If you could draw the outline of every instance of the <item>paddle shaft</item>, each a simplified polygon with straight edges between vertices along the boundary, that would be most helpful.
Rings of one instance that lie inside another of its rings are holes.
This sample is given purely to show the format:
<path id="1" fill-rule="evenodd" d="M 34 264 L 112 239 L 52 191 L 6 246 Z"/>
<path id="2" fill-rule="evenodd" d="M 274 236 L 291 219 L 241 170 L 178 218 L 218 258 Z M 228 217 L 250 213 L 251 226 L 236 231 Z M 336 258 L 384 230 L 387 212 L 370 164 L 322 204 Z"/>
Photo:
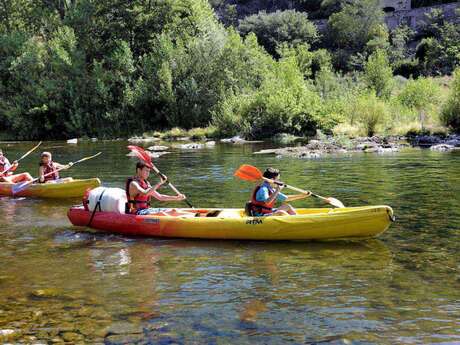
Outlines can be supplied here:
<path id="1" fill-rule="evenodd" d="M 170 188 L 177 194 L 181 194 L 175 186 L 170 182 L 169 181 L 165 175 L 161 173 L 151 161 L 152 170 L 160 177 L 164 180 L 167 180 Z M 187 203 L 187 204 L 189 207 L 194 208 L 192 204 L 189 202 L 187 198 L 183 200 Z"/>
<path id="2" fill-rule="evenodd" d="M 326 201 L 328 202 L 330 201 L 326 198 L 308 191 L 292 186 L 279 181 L 277 181 L 263 177 L 263 181 L 264 179 L 265 181 L 279 185 L 285 186 L 286 188 L 305 194 L 309 194 L 312 196 Z"/>
<path id="3" fill-rule="evenodd" d="M 15 161 L 18 162 L 25 158 L 37 148 L 41 145 L 42 141 L 41 140 L 38 144 L 28 151 L 18 159 Z M 4 171 L 0 173 L 0 177 L 4 176 L 6 173 L 12 169 L 13 165 L 10 165 L 10 167 Z"/>
<path id="4" fill-rule="evenodd" d="M 34 183 L 40 179 L 40 177 L 37 177 L 30 181 L 28 181 L 18 186 L 18 190 L 17 190 L 12 194 L 15 194 L 25 189 L 30 185 Z M 83 158 L 73 163 L 72 166 L 73 166 L 78 163 L 94 158 L 101 154 L 101 152 L 98 153 L 92 156 Z M 51 172 L 44 174 L 43 177 L 46 177 L 65 169 L 70 168 L 69 166 L 65 166 L 60 168 L 59 168 Z M 13 189 L 14 191 L 14 186 Z"/>

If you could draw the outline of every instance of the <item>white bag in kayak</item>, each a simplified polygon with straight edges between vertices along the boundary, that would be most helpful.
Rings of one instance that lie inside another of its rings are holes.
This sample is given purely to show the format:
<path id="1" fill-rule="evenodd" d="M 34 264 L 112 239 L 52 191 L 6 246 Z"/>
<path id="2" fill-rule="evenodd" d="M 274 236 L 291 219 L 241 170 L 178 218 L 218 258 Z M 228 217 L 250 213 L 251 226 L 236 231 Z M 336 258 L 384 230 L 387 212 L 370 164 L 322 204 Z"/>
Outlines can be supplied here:
<path id="1" fill-rule="evenodd" d="M 93 189 L 89 192 L 88 199 L 88 207 L 89 211 L 93 211 L 97 203 L 100 202 L 100 210 L 103 212 L 108 212 L 125 213 L 125 206 L 127 202 L 127 198 L 125 190 L 118 188 L 98 187 Z"/>

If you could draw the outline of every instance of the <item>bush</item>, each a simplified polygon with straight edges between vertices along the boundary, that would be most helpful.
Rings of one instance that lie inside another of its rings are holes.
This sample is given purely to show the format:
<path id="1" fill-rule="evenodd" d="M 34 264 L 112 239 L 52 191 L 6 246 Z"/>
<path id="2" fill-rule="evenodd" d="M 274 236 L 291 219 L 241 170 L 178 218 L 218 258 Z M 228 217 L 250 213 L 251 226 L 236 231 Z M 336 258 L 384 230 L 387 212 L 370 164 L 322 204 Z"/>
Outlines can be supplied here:
<path id="1" fill-rule="evenodd" d="M 308 14 L 292 10 L 285 11 L 277 11 L 273 13 L 269 13 L 261 12 L 258 14 L 247 17 L 240 22 L 238 29 L 244 36 L 251 32 L 255 33 L 260 44 L 273 56 L 278 56 L 276 50 L 282 43 L 288 43 L 295 46 L 300 43 L 313 44 L 318 38 L 318 34 L 315 25 L 308 20 Z"/>
<path id="2" fill-rule="evenodd" d="M 388 116 L 387 110 L 384 102 L 378 98 L 374 92 L 369 93 L 361 95 L 357 97 L 351 105 L 350 110 L 351 113 L 356 114 L 353 116 L 357 119 L 358 125 L 363 131 L 364 134 L 368 136 L 373 136 L 377 131 L 379 126 L 384 124 Z"/>
<path id="3" fill-rule="evenodd" d="M 442 109 L 441 118 L 442 122 L 446 125 L 451 127 L 458 132 L 460 131 L 460 68 L 457 68 L 454 73 L 454 77 L 451 84 L 451 89 L 449 97 Z"/>
<path id="4" fill-rule="evenodd" d="M 424 78 L 422 77 L 415 80 L 412 79 L 408 81 L 398 97 L 399 100 L 403 106 L 417 111 L 419 118 L 420 126 L 422 130 L 427 123 L 436 111 L 434 108 L 439 101 L 441 94 L 441 90 L 438 84 L 431 78 Z"/>
<path id="5" fill-rule="evenodd" d="M 389 62 L 388 58 L 386 54 L 383 50 L 377 50 L 370 56 L 364 68 L 364 77 L 369 87 L 375 91 L 378 97 L 387 98 L 390 96 L 391 91 L 393 74 Z"/>
<path id="6" fill-rule="evenodd" d="M 327 122 L 329 114 L 320 113 L 321 102 L 317 93 L 305 83 L 297 65 L 295 57 L 290 56 L 279 61 L 274 67 L 273 74 L 263 82 L 259 89 L 250 93 L 235 95 L 223 101 L 214 113 L 214 123 L 224 135 L 242 134 L 252 138 L 267 138 L 279 133 L 285 133 L 297 135 L 304 135 L 314 133 L 317 126 Z"/>

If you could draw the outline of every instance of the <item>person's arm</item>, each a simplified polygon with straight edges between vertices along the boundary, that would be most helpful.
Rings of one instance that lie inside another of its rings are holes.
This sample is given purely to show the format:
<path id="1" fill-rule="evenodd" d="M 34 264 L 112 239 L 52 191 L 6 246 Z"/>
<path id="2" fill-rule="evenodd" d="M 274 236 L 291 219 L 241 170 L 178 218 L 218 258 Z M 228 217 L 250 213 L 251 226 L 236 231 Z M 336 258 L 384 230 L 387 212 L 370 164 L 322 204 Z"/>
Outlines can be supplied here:
<path id="1" fill-rule="evenodd" d="M 151 196 L 160 201 L 181 201 L 186 199 L 185 195 L 178 193 L 177 195 L 173 196 L 162 194 L 157 191 L 157 189 L 167 182 L 167 178 L 165 179 L 162 178 L 161 181 L 151 188 L 151 189 L 148 193 L 149 196 Z"/>
<path id="2" fill-rule="evenodd" d="M 61 163 L 52 162 L 54 163 L 54 167 L 57 169 L 67 169 L 69 168 L 74 164 L 71 162 L 66 165 L 60 164 Z"/>
<path id="3" fill-rule="evenodd" d="M 280 192 L 283 187 L 284 186 L 277 185 L 277 186 L 274 192 L 270 195 L 269 192 L 268 188 L 265 186 L 260 187 L 256 195 L 256 200 L 262 202 L 271 203 L 278 199 Z"/>
<path id="4" fill-rule="evenodd" d="M 39 181 L 40 183 L 44 183 L 45 182 L 44 173 L 44 169 L 46 169 L 42 166 L 40 166 L 39 169 L 39 174 L 38 172 L 39 177 Z"/>
<path id="5" fill-rule="evenodd" d="M 302 193 L 294 195 L 290 195 L 288 196 L 286 195 L 285 194 L 286 198 L 283 202 L 289 202 L 293 201 L 300 200 L 307 198 L 311 196 L 311 195 L 310 191 L 307 195 L 307 193 Z"/>
<path id="6" fill-rule="evenodd" d="M 183 194 L 179 194 L 174 196 L 165 195 L 157 192 L 157 190 L 160 186 L 166 182 L 167 181 L 162 181 L 156 184 L 155 186 L 145 189 L 139 186 L 139 185 L 136 181 L 132 181 L 130 185 L 130 193 L 131 197 L 133 195 L 142 194 L 150 196 L 160 201 L 180 201 L 185 199 L 185 196 Z"/>

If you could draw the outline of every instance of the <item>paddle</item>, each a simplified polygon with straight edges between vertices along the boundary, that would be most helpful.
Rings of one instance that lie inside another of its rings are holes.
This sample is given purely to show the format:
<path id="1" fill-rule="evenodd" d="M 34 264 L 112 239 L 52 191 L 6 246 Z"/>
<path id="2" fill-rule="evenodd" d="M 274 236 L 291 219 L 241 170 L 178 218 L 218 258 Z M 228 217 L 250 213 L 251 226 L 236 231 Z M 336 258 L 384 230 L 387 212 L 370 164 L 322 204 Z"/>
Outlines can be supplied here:
<path id="1" fill-rule="evenodd" d="M 174 185 L 170 182 L 166 176 L 159 171 L 153 163 L 150 154 L 147 152 L 142 148 L 138 146 L 132 145 L 127 146 L 127 148 L 137 155 L 136 156 L 141 160 L 144 161 L 147 166 L 151 169 L 162 179 L 167 181 L 170 188 L 177 194 L 181 194 Z M 187 200 L 189 199 L 184 199 L 184 200 L 190 208 L 194 208 L 192 204 Z"/>
<path id="2" fill-rule="evenodd" d="M 12 194 L 14 195 L 24 190 L 29 186 L 35 182 L 39 180 L 39 177 L 36 178 L 30 181 L 27 181 L 15 184 L 12 189 Z M 43 177 L 45 177 L 53 174 L 56 172 L 66 169 L 70 168 L 70 167 L 75 165 L 75 164 L 83 162 L 96 157 L 100 155 L 102 153 L 100 152 L 92 156 L 86 157 L 85 157 L 77 161 L 72 163 L 73 164 L 70 163 L 63 167 L 49 173 L 43 175 Z M 70 166 L 68 165 L 71 164 Z"/>
<path id="3" fill-rule="evenodd" d="M 15 161 L 18 162 L 25 158 L 36 149 L 41 145 L 42 141 L 41 140 L 38 144 L 28 151 L 18 159 Z M 8 171 L 12 170 L 13 165 L 10 166 L 10 167 L 1 173 L 0 172 L 0 177 L 1 177 L 7 173 Z"/>
<path id="4" fill-rule="evenodd" d="M 339 200 L 331 197 L 324 197 L 296 187 L 291 186 L 279 181 L 272 180 L 264 177 L 261 171 L 257 168 L 253 166 L 249 165 L 242 165 L 235 173 L 234 175 L 239 178 L 243 180 L 252 181 L 264 180 L 268 182 L 277 184 L 298 192 L 307 194 L 311 193 L 311 195 L 324 201 L 330 204 L 335 207 L 340 208 L 345 208 L 344 204 Z"/>

